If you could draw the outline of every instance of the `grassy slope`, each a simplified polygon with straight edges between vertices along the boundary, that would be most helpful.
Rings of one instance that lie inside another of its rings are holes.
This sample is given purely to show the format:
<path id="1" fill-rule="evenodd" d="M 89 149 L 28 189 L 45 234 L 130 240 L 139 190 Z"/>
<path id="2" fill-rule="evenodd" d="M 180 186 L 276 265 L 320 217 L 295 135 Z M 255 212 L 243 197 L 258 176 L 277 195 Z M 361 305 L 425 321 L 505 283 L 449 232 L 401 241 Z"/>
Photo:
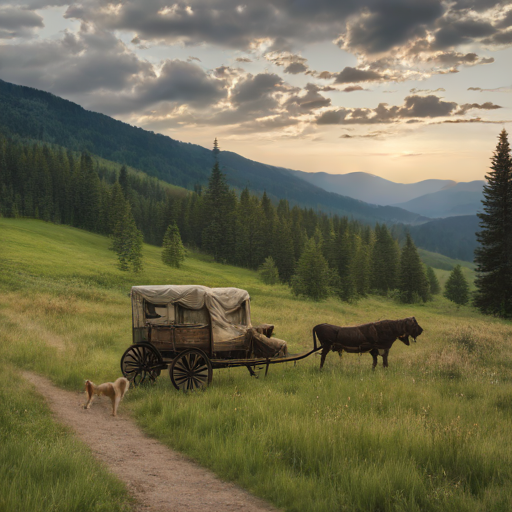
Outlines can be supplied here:
<path id="1" fill-rule="evenodd" d="M 472 308 L 458 307 L 441 298 L 427 305 L 400 305 L 383 298 L 369 298 L 350 305 L 331 299 L 320 304 L 295 299 L 285 286 L 268 287 L 260 283 L 252 271 L 213 264 L 191 256 L 180 270 L 169 269 L 160 262 L 158 248 L 145 245 L 146 270 L 141 276 L 118 272 L 107 239 L 71 228 L 54 226 L 39 221 L 0 219 L 0 234 L 3 242 L 0 264 L 0 346 L 4 363 L 44 373 L 64 388 L 81 389 L 84 378 L 109 381 L 119 374 L 119 358 L 131 341 L 129 289 L 134 284 L 193 283 L 215 286 L 239 286 L 251 293 L 253 322 L 276 323 L 276 336 L 288 340 L 292 352 L 304 351 L 312 345 L 311 328 L 321 322 L 348 325 L 385 318 L 415 316 L 426 331 L 410 348 L 398 342 L 391 351 L 390 370 L 371 372 L 370 356 L 329 356 L 323 373 L 318 372 L 318 357 L 313 356 L 296 364 L 272 366 L 267 378 L 251 379 L 245 369 L 215 370 L 213 384 L 206 392 L 187 395 L 175 392 L 165 373 L 153 388 L 130 390 L 125 403 L 148 432 L 217 472 L 289 511 L 509 510 L 512 502 L 512 447 L 508 441 L 512 422 L 512 367 L 511 324 L 479 315 Z"/>

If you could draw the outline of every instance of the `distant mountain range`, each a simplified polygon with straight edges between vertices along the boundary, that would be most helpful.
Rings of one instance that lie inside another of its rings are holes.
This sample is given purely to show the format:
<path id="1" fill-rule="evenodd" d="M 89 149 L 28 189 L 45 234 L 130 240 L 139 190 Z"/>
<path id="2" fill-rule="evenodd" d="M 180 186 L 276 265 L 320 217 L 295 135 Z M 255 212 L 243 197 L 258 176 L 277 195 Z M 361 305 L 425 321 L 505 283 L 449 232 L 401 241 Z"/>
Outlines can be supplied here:
<path id="1" fill-rule="evenodd" d="M 86 150 L 105 159 L 131 166 L 170 183 L 192 189 L 195 184 L 207 184 L 213 163 L 211 150 L 192 144 L 180 142 L 165 136 L 141 129 L 113 119 L 105 115 L 88 111 L 76 104 L 46 92 L 27 87 L 11 84 L 0 80 L 0 133 L 55 144 L 78 151 Z M 394 206 L 371 204 L 312 185 L 295 175 L 289 170 L 252 161 L 234 153 L 222 151 L 219 158 L 230 185 L 239 189 L 247 187 L 257 193 L 267 192 L 270 198 L 287 199 L 291 205 L 297 204 L 370 222 L 420 224 L 430 219 Z"/>
<path id="2" fill-rule="evenodd" d="M 335 175 L 323 172 L 313 173 L 308 173 L 300 171 L 289 171 L 294 175 L 314 185 L 329 191 L 349 196 L 373 204 L 396 206 L 426 217 L 434 218 L 464 215 L 474 215 L 481 209 L 482 193 L 485 180 L 457 183 L 451 180 L 430 179 L 410 184 L 396 183 L 365 172 L 357 172 Z"/>
<path id="3" fill-rule="evenodd" d="M 482 210 L 483 188 L 485 181 L 479 180 L 477 181 L 456 183 L 454 185 L 436 192 L 423 195 L 407 201 L 394 205 L 430 217 L 447 217 L 465 215 L 474 215 Z"/>
<path id="4" fill-rule="evenodd" d="M 330 175 L 326 173 L 307 173 L 264 164 L 247 159 L 235 153 L 221 151 L 220 162 L 230 185 L 240 190 L 246 187 L 257 193 L 265 192 L 275 200 L 286 198 L 290 203 L 351 217 L 371 223 L 380 222 L 411 225 L 411 233 L 418 246 L 457 258 L 471 260 L 476 241 L 475 236 L 477 218 L 473 215 L 431 221 L 428 217 L 445 217 L 477 212 L 480 207 L 482 181 L 459 183 L 449 180 L 427 180 L 412 184 L 400 184 L 366 173 L 353 173 L 342 175 Z M 207 184 L 213 163 L 211 150 L 192 144 L 180 142 L 165 136 L 134 127 L 101 114 L 87 111 L 78 105 L 43 91 L 7 83 L 0 80 L 0 134 L 59 145 L 77 151 L 86 150 L 103 158 L 131 166 L 170 183 L 192 189 L 194 184 Z"/>

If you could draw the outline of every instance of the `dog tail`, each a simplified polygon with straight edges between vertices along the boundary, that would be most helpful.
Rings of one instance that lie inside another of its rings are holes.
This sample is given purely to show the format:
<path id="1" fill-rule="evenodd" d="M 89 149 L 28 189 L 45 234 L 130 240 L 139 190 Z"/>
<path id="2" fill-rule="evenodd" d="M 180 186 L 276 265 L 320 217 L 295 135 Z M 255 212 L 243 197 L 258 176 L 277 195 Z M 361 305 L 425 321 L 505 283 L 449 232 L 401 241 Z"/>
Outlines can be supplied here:
<path id="1" fill-rule="evenodd" d="M 130 382 L 125 378 L 123 377 L 118 379 L 119 385 L 119 390 L 122 398 L 130 386 Z"/>

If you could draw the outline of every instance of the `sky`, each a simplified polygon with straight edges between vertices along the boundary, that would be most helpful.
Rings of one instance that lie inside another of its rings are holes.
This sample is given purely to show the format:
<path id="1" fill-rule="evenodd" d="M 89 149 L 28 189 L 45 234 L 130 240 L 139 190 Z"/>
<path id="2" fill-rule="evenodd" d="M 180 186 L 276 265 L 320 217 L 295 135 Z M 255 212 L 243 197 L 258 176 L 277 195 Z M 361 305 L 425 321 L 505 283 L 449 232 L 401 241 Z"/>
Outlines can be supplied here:
<path id="1" fill-rule="evenodd" d="M 244 0 L 127 0 L 111 2 L 103 0 L 20 0 L 0 0 L 0 79 L 48 91 L 119 120 L 183 141 L 211 147 L 216 136 L 221 148 L 261 162 L 297 170 L 338 174 L 363 171 L 397 182 L 411 183 L 431 178 L 471 181 L 485 178 L 501 129 L 512 130 L 512 4 L 510 0 L 256 0 L 244 4 Z"/>

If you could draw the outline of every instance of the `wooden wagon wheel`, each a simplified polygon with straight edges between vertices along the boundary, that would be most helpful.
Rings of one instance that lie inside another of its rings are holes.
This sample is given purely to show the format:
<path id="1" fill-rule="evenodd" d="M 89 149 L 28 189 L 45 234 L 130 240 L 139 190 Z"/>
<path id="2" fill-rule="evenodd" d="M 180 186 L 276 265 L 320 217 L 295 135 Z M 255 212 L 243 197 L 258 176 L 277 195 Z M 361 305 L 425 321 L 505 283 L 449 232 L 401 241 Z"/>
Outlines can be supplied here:
<path id="1" fill-rule="evenodd" d="M 129 347 L 124 353 L 121 359 L 121 368 L 123 375 L 135 385 L 138 385 L 149 381 L 154 382 L 159 375 L 163 365 L 163 361 L 161 356 L 155 348 L 149 344 L 136 344 Z"/>
<path id="2" fill-rule="evenodd" d="M 207 355 L 202 351 L 198 349 L 189 349 L 179 354 L 173 361 L 169 368 L 169 373 L 172 383 L 176 389 L 186 391 L 206 388 L 212 380 L 212 365 Z"/>

